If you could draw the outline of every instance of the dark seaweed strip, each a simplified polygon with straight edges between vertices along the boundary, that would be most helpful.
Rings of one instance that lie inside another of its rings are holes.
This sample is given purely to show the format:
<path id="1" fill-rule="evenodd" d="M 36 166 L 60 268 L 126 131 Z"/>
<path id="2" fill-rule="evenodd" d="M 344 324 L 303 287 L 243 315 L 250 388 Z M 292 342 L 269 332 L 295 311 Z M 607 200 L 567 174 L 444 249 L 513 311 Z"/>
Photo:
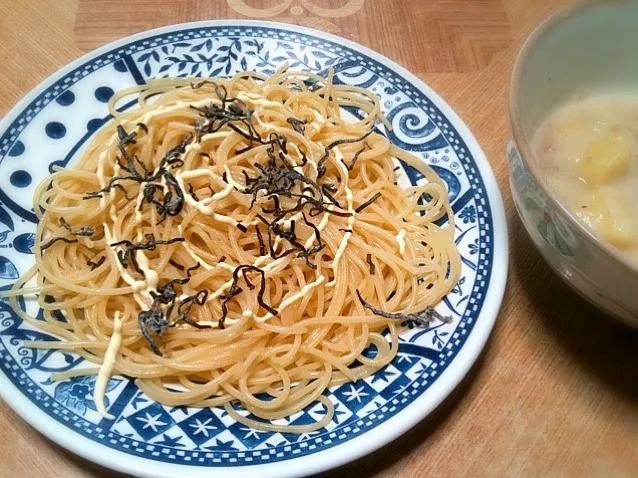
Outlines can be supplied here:
<path id="1" fill-rule="evenodd" d="M 362 211 L 369 206 L 380 197 L 381 197 L 381 194 L 382 193 L 378 192 L 367 201 L 359 206 L 355 209 L 355 212 L 358 213 Z"/>
<path id="2" fill-rule="evenodd" d="M 116 183 L 119 181 L 134 181 L 139 183 L 144 182 L 139 178 L 131 176 L 116 176 L 111 178 L 105 187 L 99 190 L 92 192 L 87 193 L 83 198 L 84 200 L 102 197 L 102 193 L 109 192 L 112 188 L 116 187 Z"/>
<path id="3" fill-rule="evenodd" d="M 201 325 L 186 316 L 195 304 L 202 306 L 205 303 L 208 296 L 209 290 L 203 289 L 196 294 L 183 299 L 178 306 L 177 310 L 178 316 L 177 320 L 171 325 L 174 326 L 182 322 L 184 322 L 196 328 L 201 329 L 209 328 L 212 326 L 206 325 Z"/>
<path id="4" fill-rule="evenodd" d="M 265 277 L 265 272 L 262 270 L 253 266 L 248 266 L 249 269 L 260 273 L 261 277 L 261 281 L 260 288 L 258 292 L 258 302 L 263 308 L 269 312 L 274 315 L 278 315 L 278 311 L 274 308 L 267 304 L 264 300 L 263 295 L 265 291 L 265 284 L 266 286 Z"/>
<path id="5" fill-rule="evenodd" d="M 386 301 L 390 301 L 396 294 L 396 291 L 392 291 L 386 299 Z"/>
<path id="6" fill-rule="evenodd" d="M 189 183 L 188 188 L 189 189 L 189 193 L 193 198 L 195 201 L 199 201 L 199 199 L 193 188 L 192 184 Z"/>
<path id="7" fill-rule="evenodd" d="M 254 284 L 250 281 L 247 275 L 246 269 L 244 269 L 243 268 L 242 273 L 244 280 L 247 284 L 250 290 L 254 290 L 255 288 Z"/>
<path id="8" fill-rule="evenodd" d="M 146 124 L 142 122 L 138 122 L 137 124 L 136 122 L 136 126 L 138 126 L 147 134 L 149 130 Z"/>
<path id="9" fill-rule="evenodd" d="M 145 177 L 148 176 L 149 172 L 147 167 L 145 164 L 145 163 L 138 159 L 137 155 L 134 156 L 135 161 L 139 164 L 143 171 Z"/>
<path id="10" fill-rule="evenodd" d="M 184 194 L 174 176 L 170 172 L 165 172 L 164 177 L 170 189 L 164 196 L 162 205 L 157 207 L 159 213 L 161 218 L 158 224 L 160 224 L 169 216 L 177 216 L 183 208 L 184 204 Z"/>
<path id="11" fill-rule="evenodd" d="M 187 276 L 190 280 L 191 276 L 191 272 L 200 268 L 201 266 L 202 265 L 198 262 L 196 265 L 192 266 L 187 269 Z"/>
<path id="12" fill-rule="evenodd" d="M 207 106 L 199 107 L 189 106 L 193 109 L 199 112 L 201 116 L 207 120 L 206 124 L 202 126 L 201 132 L 212 133 L 218 131 L 225 126 L 229 127 L 245 138 L 249 140 L 251 148 L 254 142 L 264 144 L 252 123 L 252 110 L 249 109 L 245 102 L 236 98 L 228 98 L 227 91 L 225 87 L 213 83 L 216 93 L 221 103 L 221 108 L 213 103 Z M 240 123 L 246 127 L 246 131 L 239 128 L 234 122 Z"/>
<path id="13" fill-rule="evenodd" d="M 264 217 L 257 213 L 257 218 L 261 220 L 268 227 L 267 229 L 269 250 L 270 256 L 274 259 L 279 259 L 284 257 L 294 252 L 295 252 L 295 248 L 291 248 L 284 251 L 281 254 L 277 255 L 274 246 L 274 242 L 273 237 L 274 228 L 273 223 L 268 222 Z M 281 231 L 280 227 L 277 231 Z"/>
<path id="14" fill-rule="evenodd" d="M 260 229 L 258 225 L 256 225 L 256 232 L 259 244 L 259 246 L 260 256 L 264 256 L 266 252 L 265 249 L 265 245 L 263 237 Z"/>
<path id="15" fill-rule="evenodd" d="M 186 273 L 188 277 L 179 279 L 173 279 L 164 284 L 157 288 L 158 292 L 159 292 L 163 295 L 170 289 L 172 289 L 174 284 L 184 285 L 190 281 L 191 277 L 191 272 L 198 269 L 202 265 L 198 262 L 193 266 L 187 269 Z"/>
<path id="16" fill-rule="evenodd" d="M 204 289 L 191 296 L 184 298 L 177 306 L 178 318 L 172 323 L 170 319 L 174 309 L 177 296 L 174 286 L 176 283 L 182 285 L 190 281 L 192 271 L 200 267 L 199 262 L 194 266 L 190 267 L 187 271 L 187 277 L 182 279 L 174 279 L 164 284 L 157 288 L 157 292 L 151 291 L 151 295 L 153 299 L 150 309 L 142 311 L 138 314 L 138 321 L 140 325 L 141 332 L 153 350 L 157 355 L 162 356 L 160 348 L 153 338 L 151 333 L 155 333 L 158 337 L 161 345 L 164 345 L 163 337 L 167 328 L 175 326 L 183 322 L 199 329 L 209 328 L 211 326 L 201 325 L 186 316 L 194 304 L 203 305 L 208 295 L 208 290 Z M 165 310 L 162 309 L 162 305 L 166 306 Z"/>
<path id="17" fill-rule="evenodd" d="M 136 138 L 138 132 L 134 131 L 128 134 L 121 125 L 117 125 L 117 132 L 119 139 L 118 148 L 123 157 L 126 159 L 127 164 L 126 166 L 122 165 L 122 167 L 134 177 L 141 180 L 141 176 L 135 167 L 134 161 L 128 153 L 126 149 L 126 146 L 136 143 L 135 136 Z"/>
<path id="18" fill-rule="evenodd" d="M 123 246 L 124 250 L 117 251 L 117 257 L 124 268 L 128 267 L 129 262 L 132 263 L 136 271 L 141 272 L 133 251 L 140 250 L 155 250 L 157 245 L 167 245 L 179 242 L 183 242 L 185 238 L 176 238 L 169 240 L 156 240 L 153 234 L 145 234 L 147 242 L 139 242 L 135 243 L 125 240 L 110 244 L 111 247 Z"/>
<path id="19" fill-rule="evenodd" d="M 302 162 L 297 166 L 302 166 L 302 167 L 306 165 L 308 161 L 308 159 L 305 152 L 300 150 L 300 151 L 302 155 Z"/>
<path id="20" fill-rule="evenodd" d="M 254 165 L 262 174 L 254 179 L 244 172 L 247 187 L 244 193 L 253 195 L 250 208 L 253 208 L 259 191 L 264 190 L 267 196 L 282 195 L 289 197 L 302 197 L 292 209 L 282 210 L 275 205 L 274 213 L 277 217 L 281 217 L 285 214 L 302 210 L 309 201 L 311 206 L 310 216 L 315 216 L 324 211 L 327 205 L 333 204 L 343 209 L 330 192 L 332 185 L 320 186 L 313 180 L 305 176 L 295 169 L 293 165 L 286 156 L 287 138 L 272 132 L 269 137 L 270 146 L 267 150 L 268 161 L 266 166 L 258 163 Z M 301 195 L 291 193 L 292 189 L 296 186 L 298 181 L 304 184 Z M 350 213 L 334 211 L 336 215 L 350 216 Z M 275 146 L 281 150 L 276 155 Z M 323 200 L 328 198 L 328 202 Z M 281 161 L 279 165 L 277 160 Z"/>
<path id="21" fill-rule="evenodd" d="M 304 125 L 306 125 L 308 121 L 304 120 L 300 120 L 296 118 L 292 117 L 288 117 L 286 121 L 291 125 L 296 132 L 302 135 L 306 134 L 305 133 Z"/>
<path id="22" fill-rule="evenodd" d="M 115 184 L 111 187 L 114 189 L 116 189 L 121 190 L 127 200 L 131 200 L 134 198 L 129 197 L 127 192 L 125 188 L 120 184 Z"/>
<path id="23" fill-rule="evenodd" d="M 304 221 L 304 222 L 308 227 L 312 228 L 315 235 L 315 237 L 317 241 L 317 246 L 314 246 L 313 249 L 323 244 L 321 239 L 321 235 L 319 229 L 312 222 L 307 219 L 306 215 L 302 211 L 302 217 Z M 321 249 L 318 249 L 314 252 L 317 252 Z"/>
<path id="24" fill-rule="evenodd" d="M 352 171 L 360 155 L 369 145 L 365 142 L 364 141 L 364 146 L 356 152 L 350 164 L 351 165 L 347 165 L 342 159 L 342 161 L 349 171 Z"/>
<path id="25" fill-rule="evenodd" d="M 183 271 L 185 270 L 185 266 L 182 266 L 184 265 L 178 263 L 172 259 L 169 259 L 169 264 L 170 264 L 177 268 L 178 270 Z"/>
<path id="26" fill-rule="evenodd" d="M 247 170 L 242 170 L 242 173 L 245 179 L 246 186 L 258 180 L 256 179 L 258 178 L 253 178 L 248 175 L 246 171 Z"/>
<path id="27" fill-rule="evenodd" d="M 194 137 L 192 133 L 190 133 L 176 146 L 168 151 L 160 163 L 159 170 L 154 179 L 150 179 L 150 181 L 157 179 L 162 176 L 165 171 L 167 166 L 171 166 L 173 169 L 179 167 L 183 165 L 183 161 L 181 159 L 181 155 L 185 154 L 186 147 L 193 138 Z"/>
<path id="28" fill-rule="evenodd" d="M 170 326 L 170 322 L 165 319 L 163 311 L 158 307 L 152 306 L 151 309 L 142 311 L 138 315 L 138 320 L 142 334 L 149 344 L 156 355 L 163 356 L 162 352 L 157 344 L 151 335 L 151 331 L 158 335 L 162 346 L 164 345 L 163 336 L 165 332 L 166 328 Z"/>
<path id="29" fill-rule="evenodd" d="M 240 223 L 238 223 L 236 227 L 242 232 L 247 232 L 247 227 Z"/>
<path id="30" fill-rule="evenodd" d="M 335 192 L 336 188 L 331 184 L 326 183 L 321 186 L 322 193 L 327 197 L 330 202 L 341 209 L 343 209 L 343 208 L 337 200 L 331 195 L 331 191 Z"/>
<path id="31" fill-rule="evenodd" d="M 140 212 L 144 204 L 147 203 L 155 205 L 160 215 L 159 225 L 169 216 L 177 216 L 183 208 L 184 202 L 184 194 L 175 178 L 167 169 L 183 166 L 182 156 L 187 145 L 193 138 L 192 134 L 187 135 L 180 143 L 169 151 L 162 159 L 156 173 L 152 174 L 148 171 L 145 165 L 137 159 L 133 160 L 127 152 L 124 146 L 135 143 L 135 132 L 128 134 L 120 125 L 117 131 L 121 141 L 118 147 L 127 164 L 123 164 L 118 156 L 117 163 L 131 176 L 116 176 L 110 179 L 105 187 L 97 191 L 86 194 L 83 199 L 99 198 L 104 193 L 109 191 L 113 188 L 120 188 L 128 198 L 126 191 L 119 182 L 124 181 L 134 181 L 140 183 L 151 183 L 161 178 L 165 179 L 169 190 L 164 196 L 162 202 L 155 199 L 156 193 L 164 188 L 154 184 L 145 184 L 143 192 L 143 197 L 139 208 Z M 143 169 L 143 176 L 135 166 L 136 161 Z"/>
<path id="32" fill-rule="evenodd" d="M 366 259 L 366 261 L 369 265 L 369 270 L 371 275 L 375 275 L 375 271 L 376 269 L 374 264 L 372 261 L 372 256 L 371 254 L 367 254 Z"/>
<path id="33" fill-rule="evenodd" d="M 365 301 L 362 297 L 358 289 L 356 291 L 357 295 L 363 306 L 369 309 L 376 315 L 391 319 L 396 319 L 408 321 L 413 324 L 419 325 L 423 327 L 429 327 L 432 320 L 437 320 L 447 323 L 452 321 L 452 318 L 444 316 L 439 313 L 432 307 L 428 306 L 423 312 L 416 314 L 390 313 L 374 307 Z"/>
<path id="34" fill-rule="evenodd" d="M 70 239 L 63 237 L 56 237 L 49 241 L 43 245 L 41 245 L 41 251 L 43 251 L 47 249 L 57 242 L 58 241 L 62 241 L 68 243 L 76 243 L 79 241 L 76 239 Z"/>
<path id="35" fill-rule="evenodd" d="M 287 240 L 291 245 L 300 250 L 305 251 L 304 246 L 298 242 L 295 232 L 295 221 L 291 221 L 290 227 L 288 231 L 282 228 L 281 225 L 276 222 L 272 222 L 269 226 L 269 231 L 272 231 L 275 235 Z"/>
<path id="36" fill-rule="evenodd" d="M 202 80 L 201 82 L 195 83 L 191 82 L 190 85 L 192 90 L 198 89 L 207 84 L 209 84 L 214 85 L 217 89 L 218 87 L 217 83 L 214 82 L 210 80 Z"/>
<path id="37" fill-rule="evenodd" d="M 143 191 L 143 196 L 139 206 L 138 211 L 142 211 L 143 207 L 145 203 L 154 204 L 158 209 L 162 207 L 162 203 L 161 203 L 155 199 L 155 193 L 164 188 L 160 185 L 154 184 L 145 184 Z"/>
<path id="38" fill-rule="evenodd" d="M 145 234 L 147 241 L 146 243 L 140 241 L 135 243 L 127 240 L 118 241 L 118 242 L 110 244 L 111 247 L 115 247 L 117 246 L 124 245 L 134 250 L 155 250 L 157 245 L 167 245 L 172 244 L 178 242 L 183 242 L 186 240 L 182 237 L 175 238 L 168 240 L 156 240 L 153 234 Z"/>
<path id="39" fill-rule="evenodd" d="M 325 174 L 326 170 L 324 163 L 328 160 L 331 150 L 341 145 L 346 144 L 356 143 L 362 141 L 370 135 L 374 131 L 372 129 L 359 138 L 346 139 L 338 140 L 332 143 L 324 148 L 324 154 L 317 164 L 318 177 L 321 178 Z"/>
<path id="40" fill-rule="evenodd" d="M 273 201 L 273 207 L 272 209 L 268 209 L 262 208 L 262 212 L 273 215 L 278 219 L 284 216 L 285 214 L 282 210 L 280 204 L 279 196 L 277 195 L 272 195 L 272 196 L 268 198 Z"/>
<path id="41" fill-rule="evenodd" d="M 248 270 L 259 273 L 261 277 L 260 287 L 257 295 L 258 303 L 269 312 L 274 315 L 278 315 L 278 311 L 266 303 L 263 297 L 265 290 L 265 274 L 263 270 L 251 265 L 245 264 L 247 265 L 241 265 L 235 268 L 231 285 L 228 293 L 222 296 L 223 300 L 222 305 L 222 316 L 219 320 L 218 324 L 220 329 L 224 329 L 224 323 L 226 319 L 228 311 L 227 304 L 232 298 L 240 293 L 241 289 L 237 287 L 240 275 L 243 272 L 244 279 L 247 279 L 244 271 Z"/>
<path id="42" fill-rule="evenodd" d="M 69 231 L 70 234 L 76 236 L 92 236 L 94 233 L 94 229 L 90 227 L 83 227 L 75 233 L 72 228 L 66 221 L 62 216 L 59 221 L 62 226 Z"/>
<path id="43" fill-rule="evenodd" d="M 302 216 L 305 224 L 313 230 L 317 244 L 309 249 L 305 249 L 297 254 L 297 257 L 303 257 L 305 260 L 307 265 L 314 270 L 316 270 L 317 266 L 309 261 L 309 257 L 314 254 L 320 251 L 324 248 L 326 244 L 321 241 L 321 235 L 319 230 L 312 222 L 307 219 L 306 215 L 302 211 Z"/>
<path id="44" fill-rule="evenodd" d="M 288 197 L 295 197 L 299 198 L 297 205 L 290 209 L 285 209 L 281 211 L 287 214 L 301 211 L 307 204 L 311 204 L 312 206 L 309 211 L 310 216 L 313 217 L 323 212 L 329 213 L 341 217 L 348 217 L 353 216 L 351 212 L 331 210 L 326 207 L 330 205 L 330 203 L 325 203 L 313 197 L 301 194 L 289 193 Z"/>
<path id="45" fill-rule="evenodd" d="M 93 261 L 89 260 L 85 263 L 90 266 L 91 270 L 92 271 L 96 269 L 102 265 L 105 262 L 106 258 L 107 257 L 103 256 L 97 261 L 99 262 L 95 263 Z"/>
<path id="46" fill-rule="evenodd" d="M 287 147 L 287 136 L 283 135 L 279 135 L 279 134 L 275 132 L 271 132 L 269 135 L 269 141 L 271 148 L 277 145 L 284 154 L 288 154 Z"/>
<path id="47" fill-rule="evenodd" d="M 345 233 L 353 233 L 353 231 L 354 230 L 350 229 L 339 228 L 338 230 Z"/>

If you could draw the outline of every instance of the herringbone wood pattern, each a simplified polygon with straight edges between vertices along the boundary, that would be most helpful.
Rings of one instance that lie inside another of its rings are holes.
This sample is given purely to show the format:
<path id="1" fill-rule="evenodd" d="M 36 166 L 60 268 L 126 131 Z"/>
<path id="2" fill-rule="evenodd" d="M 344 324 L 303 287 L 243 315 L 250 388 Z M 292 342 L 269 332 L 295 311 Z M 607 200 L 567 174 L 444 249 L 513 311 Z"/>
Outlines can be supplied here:
<path id="1" fill-rule="evenodd" d="M 347 37 L 386 54 L 414 72 L 469 72 L 478 70 L 488 65 L 496 54 L 506 49 L 513 42 L 506 11 L 501 0 L 317 0 L 304 2 L 297 0 L 167 0 L 161 3 L 153 0 L 130 0 L 124 1 L 80 0 L 74 26 L 74 39 L 79 48 L 88 51 L 125 35 L 173 23 L 220 18 L 248 18 L 280 21 L 302 25 Z M 314 6 L 321 8 L 317 15 Z M 272 15 L 282 9 L 280 14 Z"/>

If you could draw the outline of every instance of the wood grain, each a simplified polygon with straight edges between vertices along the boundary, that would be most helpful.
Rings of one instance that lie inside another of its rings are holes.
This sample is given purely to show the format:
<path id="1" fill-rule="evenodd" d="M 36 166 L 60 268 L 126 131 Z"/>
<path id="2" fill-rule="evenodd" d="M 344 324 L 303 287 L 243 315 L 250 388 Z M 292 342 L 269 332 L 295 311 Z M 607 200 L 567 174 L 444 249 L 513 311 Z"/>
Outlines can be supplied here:
<path id="1" fill-rule="evenodd" d="M 509 74 L 515 55 L 525 37 L 540 21 L 567 2 L 559 0 L 364 0 L 360 8 L 340 17 L 320 16 L 308 9 L 301 0 L 291 0 L 285 10 L 269 19 L 310 26 L 358 41 L 401 63 L 437 90 L 465 120 L 481 144 L 494 169 L 505 200 L 511 239 L 510 270 L 503 308 L 486 350 L 467 378 L 436 412 L 402 437 L 372 455 L 323 476 L 328 477 L 354 476 L 363 477 L 479 476 L 638 477 L 638 335 L 603 316 L 568 290 L 546 265 L 530 243 L 519 221 L 509 195 L 505 149 L 509 134 L 507 104 Z M 128 34 L 176 22 L 223 18 L 253 18 L 236 12 L 225 0 L 110 0 L 40 0 L 37 5 L 27 0 L 0 2 L 0 83 L 0 114 L 5 114 L 30 88 L 81 53 Z M 119 476 L 67 453 L 34 431 L 4 405 L 0 405 L 0 476 L 102 477 Z M 284 0 L 245 0 L 245 5 L 260 9 L 281 5 Z M 330 9 L 343 7 L 349 0 L 312 0 L 311 4 Z"/>

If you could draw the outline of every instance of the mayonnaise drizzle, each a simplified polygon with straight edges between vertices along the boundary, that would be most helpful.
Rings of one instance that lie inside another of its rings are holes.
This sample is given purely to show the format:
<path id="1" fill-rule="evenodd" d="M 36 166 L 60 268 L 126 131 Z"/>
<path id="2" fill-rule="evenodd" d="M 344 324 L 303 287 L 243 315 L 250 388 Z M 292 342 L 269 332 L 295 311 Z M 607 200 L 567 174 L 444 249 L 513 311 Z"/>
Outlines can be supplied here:
<path id="1" fill-rule="evenodd" d="M 156 292 L 157 287 L 159 284 L 159 276 L 156 271 L 151 269 L 150 266 L 149 261 L 145 253 L 140 250 L 136 250 L 136 259 L 139 267 L 145 278 L 146 286 L 143 290 L 139 291 L 150 300 L 151 300 L 150 292 L 152 291 Z M 141 236 L 141 233 L 138 234 Z"/>
<path id="2" fill-rule="evenodd" d="M 347 210 L 352 214 L 348 218 L 347 227 L 348 231 L 344 233 L 341 242 L 333 260 L 331 267 L 334 275 L 334 279 L 326 284 L 327 287 L 333 286 L 336 282 L 336 276 L 340 261 L 348 245 L 350 237 L 352 236 L 352 231 L 356 221 L 355 212 L 353 205 L 353 194 L 351 190 L 348 186 L 348 171 L 342 160 L 343 156 L 338 147 L 335 147 L 335 162 L 342 172 L 345 179 L 344 186 L 348 208 Z"/>
<path id="3" fill-rule="evenodd" d="M 114 324 L 113 331 L 107 349 L 105 353 L 104 360 L 100 367 L 96 380 L 94 394 L 94 401 L 97 411 L 101 416 L 114 421 L 115 417 L 106 411 L 104 399 L 107 385 L 110 379 L 114 367 L 116 356 L 121 344 L 122 337 L 121 332 L 122 322 L 120 318 L 120 312 L 116 311 L 114 317 Z"/>
<path id="4" fill-rule="evenodd" d="M 290 297 L 282 301 L 276 310 L 280 313 L 284 310 L 289 306 L 306 296 L 311 290 L 319 286 L 325 281 L 325 277 L 323 275 L 319 275 L 319 277 L 314 281 L 303 286 L 301 290 L 294 294 Z M 269 312 L 263 316 L 259 317 L 260 316 L 255 317 L 255 321 L 260 322 L 264 322 L 275 316 Z"/>
<path id="5" fill-rule="evenodd" d="M 406 246 L 405 239 L 407 234 L 406 230 L 401 230 L 395 237 L 396 240 L 399 246 L 399 250 L 401 255 L 404 255 Z"/>
<path id="6" fill-rule="evenodd" d="M 277 309 L 278 313 L 280 313 L 288 307 L 303 298 L 315 288 L 321 285 L 325 280 L 325 276 L 319 275 L 316 280 L 303 286 L 300 291 L 299 291 L 281 302 Z M 275 316 L 269 312 L 262 316 L 253 316 L 253 312 L 248 310 L 243 312 L 242 316 L 247 317 L 246 313 L 249 313 L 248 317 L 254 317 L 255 322 L 264 322 Z M 200 321 L 199 324 L 208 325 L 212 327 L 218 327 L 218 322 L 208 321 Z M 232 325 L 238 322 L 240 320 L 229 318 L 225 320 L 225 325 Z"/>
<path id="7" fill-rule="evenodd" d="M 311 137 L 318 133 L 321 129 L 324 123 L 324 119 L 319 112 L 314 109 L 310 110 L 316 120 L 307 125 L 306 130 L 308 136 Z M 312 132 L 309 130 L 313 130 Z"/>
<path id="8" fill-rule="evenodd" d="M 283 104 L 280 102 L 270 100 L 263 98 L 260 94 L 256 93 L 242 92 L 238 92 L 236 98 L 246 102 L 254 105 L 267 107 L 278 109 L 284 108 Z"/>
<path id="9" fill-rule="evenodd" d="M 152 301 L 151 292 L 157 289 L 159 282 L 159 275 L 152 269 L 145 253 L 141 250 L 136 251 L 136 259 L 145 279 L 139 281 L 134 279 L 119 261 L 114 251 L 110 249 L 121 277 L 132 287 L 136 301 L 141 308 L 146 308 Z M 234 181 L 229 168 L 225 166 L 227 187 L 210 197 L 197 201 L 189 194 L 183 195 L 186 203 L 214 220 L 236 226 L 240 223 L 235 219 L 215 212 L 214 203 L 229 196 L 233 190 L 245 191 L 246 187 Z M 104 391 L 113 367 L 116 354 L 121 342 L 121 321 L 117 312 L 114 324 L 114 331 L 98 377 L 103 383 L 100 398 L 96 387 L 96 400 L 101 400 L 101 404 L 95 403 L 102 415 L 110 418 L 104 407 Z M 326 281 L 325 276 L 319 275 L 316 280 L 303 286 L 301 290 L 281 302 L 278 308 L 279 313 L 305 296 Z M 341 161 L 343 157 L 339 149 L 335 148 L 336 162 L 345 177 L 345 192 L 349 210 L 352 214 L 348 219 L 348 229 L 352 230 L 356 220 L 353 207 L 353 195 L 347 184 L 348 173 Z M 281 109 L 283 105 L 279 102 L 268 100 L 255 93 L 238 92 L 237 98 L 253 105 Z M 195 177 L 206 176 L 224 181 L 207 168 L 176 172 L 175 177 L 182 190 L 186 190 L 184 181 Z M 202 136 L 200 143 L 191 143 L 185 147 L 184 158 L 190 153 L 199 153 L 206 141 L 228 137 L 233 132 L 217 132 Z M 218 267 L 232 272 L 237 268 L 227 263 L 209 264 L 198 255 L 186 241 L 182 244 L 191 257 L 208 270 Z M 155 116 L 183 108 L 186 104 L 178 100 L 174 105 L 159 107 L 143 115 L 139 122 L 146 123 Z M 283 257 L 264 265 L 271 258 L 269 254 L 259 257 L 253 262 L 253 267 L 261 267 L 265 274 L 274 270 L 287 258 Z M 345 232 L 331 266 L 335 275 L 342 257 L 347 247 L 351 232 Z M 96 174 L 102 190 L 107 184 L 104 173 L 107 154 L 105 150 L 100 155 Z M 208 296 L 207 301 L 217 299 L 231 286 L 233 281 L 229 280 Z M 142 222 L 140 207 L 144 193 L 141 185 L 136 202 L 135 219 L 136 225 Z M 241 315 L 245 318 L 253 318 L 260 323 L 271 319 L 274 314 L 268 313 L 263 316 L 254 316 L 253 311 L 247 310 Z M 315 110 L 311 110 L 316 121 L 309 124 L 308 129 L 320 130 L 324 121 L 322 116 Z M 109 228 L 107 222 L 103 221 L 105 239 L 108 244 L 120 241 Z M 281 219 L 278 223 L 285 228 L 290 228 L 292 221 L 300 221 L 304 216 L 299 212 L 287 219 Z M 213 103 L 222 103 L 218 100 L 209 98 L 190 103 L 190 106 L 199 107 Z M 330 213 L 325 212 L 317 228 L 321 232 L 330 222 Z M 117 216 L 116 207 L 112 202 L 109 213 L 111 221 L 115 224 Z M 311 234 L 306 241 L 304 248 L 311 248 L 316 239 L 315 235 Z M 273 129 L 256 115 L 257 122 L 266 130 Z M 107 210 L 105 194 L 100 199 L 101 210 Z M 289 146 L 302 158 L 301 150 L 292 142 Z M 160 182 L 166 192 L 168 188 L 165 178 L 161 177 Z M 308 164 L 316 170 L 318 165 L 309 157 Z M 202 325 L 218 326 L 217 322 L 205 321 Z M 111 188 L 110 195 L 111 201 L 115 201 L 115 190 Z M 276 249 L 282 239 L 277 235 L 274 245 Z M 240 319 L 227 319 L 226 323 L 231 325 Z M 111 146 L 115 146 L 117 137 L 113 136 L 110 141 Z M 119 165 L 114 164 L 114 176 L 119 172 Z M 295 170 L 303 174 L 302 166 L 296 166 Z M 248 224 L 253 226 L 260 223 L 256 219 Z M 329 205 L 328 210 L 333 211 L 335 206 Z M 180 234 L 183 234 L 182 226 L 178 225 Z M 335 285 L 334 279 L 327 286 Z M 138 240 L 143 240 L 139 231 Z"/>

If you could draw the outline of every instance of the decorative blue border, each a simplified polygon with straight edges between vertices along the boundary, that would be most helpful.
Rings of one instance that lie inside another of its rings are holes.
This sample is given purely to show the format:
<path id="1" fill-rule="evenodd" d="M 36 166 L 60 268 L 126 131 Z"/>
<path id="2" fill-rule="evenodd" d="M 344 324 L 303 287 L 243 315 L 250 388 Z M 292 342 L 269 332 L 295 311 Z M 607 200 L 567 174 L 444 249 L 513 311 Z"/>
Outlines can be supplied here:
<path id="1" fill-rule="evenodd" d="M 37 406 L 59 422 L 93 441 L 130 454 L 158 461 L 203 466 L 239 466 L 273 462 L 306 455 L 338 445 L 369 431 L 406 408 L 413 400 L 424 393 L 445 370 L 463 346 L 471 332 L 482 308 L 490 281 L 494 260 L 493 242 L 494 235 L 491 211 L 484 184 L 474 160 L 459 133 L 437 107 L 415 86 L 372 58 L 334 42 L 306 34 L 274 28 L 220 26 L 187 29 L 178 32 L 166 33 L 139 40 L 96 57 L 66 75 L 48 88 L 27 106 L 0 138 L 0 162 L 10 150 L 25 126 L 49 103 L 75 83 L 90 73 L 120 60 L 131 66 L 131 55 L 162 45 L 199 38 L 244 37 L 281 40 L 329 50 L 377 74 L 428 113 L 456 153 L 471 184 L 472 197 L 463 197 L 464 203 L 474 198 L 480 234 L 476 278 L 466 311 L 454 333 L 436 359 L 420 376 L 376 411 L 356 421 L 338 426 L 333 430 L 297 443 L 267 449 L 242 451 L 189 451 L 167 446 L 145 443 L 125 437 L 94 424 L 74 413 L 43 392 L 35 382 L 28 376 L 0 342 L 0 366 L 9 379 Z M 21 210 L 0 189 L 0 200 L 25 219 L 32 220 L 30 211 Z M 403 351 L 409 350 L 412 344 L 400 344 Z M 1 302 L 0 309 L 15 315 Z M 141 74 L 137 71 L 136 81 L 140 82 Z"/>

